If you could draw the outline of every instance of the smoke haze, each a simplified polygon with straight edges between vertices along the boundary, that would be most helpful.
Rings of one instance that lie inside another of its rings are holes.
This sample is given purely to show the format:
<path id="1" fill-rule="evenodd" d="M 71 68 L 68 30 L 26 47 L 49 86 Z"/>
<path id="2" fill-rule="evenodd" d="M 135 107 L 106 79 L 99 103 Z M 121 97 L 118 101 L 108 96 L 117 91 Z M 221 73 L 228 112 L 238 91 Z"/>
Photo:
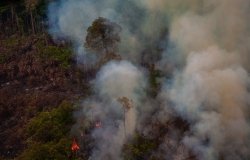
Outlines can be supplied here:
<path id="1" fill-rule="evenodd" d="M 93 83 L 95 90 L 95 96 L 84 102 L 83 106 L 85 106 L 84 113 L 86 117 L 94 122 L 102 122 L 102 127 L 94 129 L 92 136 L 97 141 L 95 148 L 91 157 L 94 159 L 123 159 L 120 157 L 122 147 L 126 139 L 133 135 L 136 126 L 137 118 L 137 107 L 140 103 L 140 99 L 142 98 L 146 83 L 146 79 L 143 72 L 130 63 L 126 61 L 119 62 L 111 62 L 102 67 L 102 69 L 98 72 L 96 80 L 95 79 Z M 125 96 L 133 100 L 132 108 L 125 113 L 123 107 L 118 101 L 118 98 Z M 125 114 L 125 122 L 126 126 L 124 126 L 123 115 Z M 126 84 L 124 81 L 126 78 Z"/>
<path id="2" fill-rule="evenodd" d="M 250 68 L 249 62 L 250 40 L 250 26 L 249 22 L 250 0 L 188 0 L 184 1 L 178 0 L 131 0 L 127 1 L 121 0 L 58 0 L 50 4 L 48 13 L 50 25 L 49 31 L 56 40 L 62 38 L 72 41 L 78 57 L 91 54 L 86 51 L 83 46 L 87 33 L 87 29 L 97 17 L 104 17 L 121 26 L 121 39 L 118 54 L 122 56 L 123 61 L 111 61 L 102 66 L 93 82 L 94 95 L 83 102 L 82 112 L 89 119 L 102 122 L 103 127 L 94 129 L 91 134 L 96 143 L 90 158 L 94 160 L 105 159 L 123 159 L 121 155 L 123 145 L 136 131 L 147 132 L 143 122 L 149 118 L 153 122 L 155 118 L 164 123 L 173 116 L 178 116 L 187 121 L 191 127 L 185 135 L 175 134 L 181 137 L 170 136 L 174 143 L 181 151 L 183 146 L 177 143 L 177 139 L 181 139 L 181 143 L 192 151 L 198 159 L 207 160 L 225 159 L 230 160 L 245 160 L 250 158 L 250 126 L 249 122 L 250 114 L 250 78 L 249 74 Z M 143 63 L 155 64 L 156 69 L 164 74 L 156 81 L 160 84 L 160 88 L 155 98 L 145 93 L 149 86 L 149 72 L 144 68 Z M 121 97 L 127 97 L 133 101 L 133 107 L 125 114 L 126 128 L 123 121 L 124 113 L 122 105 L 116 100 Z M 164 140 L 155 154 L 164 153 L 167 160 L 170 156 L 169 149 Z M 181 157 L 172 156 L 173 160 Z M 182 154 L 187 155 L 187 149 Z M 181 154 L 177 152 L 171 154 Z"/>

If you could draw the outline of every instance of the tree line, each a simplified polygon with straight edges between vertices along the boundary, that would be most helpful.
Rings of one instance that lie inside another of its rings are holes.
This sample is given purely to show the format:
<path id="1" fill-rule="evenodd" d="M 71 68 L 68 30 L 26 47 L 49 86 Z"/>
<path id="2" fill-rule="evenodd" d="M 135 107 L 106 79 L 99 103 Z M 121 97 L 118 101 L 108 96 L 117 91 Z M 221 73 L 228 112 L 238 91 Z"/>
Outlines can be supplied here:
<path id="1" fill-rule="evenodd" d="M 0 34 L 2 35 L 9 36 L 15 34 L 25 35 L 26 34 L 35 34 L 39 33 L 44 32 L 47 24 L 46 10 L 47 4 L 51 1 L 49 0 L 6 0 L 2 2 L 0 2 Z"/>

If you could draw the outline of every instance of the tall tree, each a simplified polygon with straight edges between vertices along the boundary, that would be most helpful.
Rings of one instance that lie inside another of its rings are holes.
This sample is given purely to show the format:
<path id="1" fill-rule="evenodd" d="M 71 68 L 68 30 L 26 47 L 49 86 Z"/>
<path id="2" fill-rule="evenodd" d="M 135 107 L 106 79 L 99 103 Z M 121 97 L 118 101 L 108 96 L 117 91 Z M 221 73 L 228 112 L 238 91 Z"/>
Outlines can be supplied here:
<path id="1" fill-rule="evenodd" d="M 30 16 L 32 31 L 33 34 L 35 34 L 35 20 L 33 15 L 33 11 L 34 12 L 36 8 L 39 3 L 39 0 L 25 0 L 25 6 L 27 11 L 29 12 Z"/>
<path id="2" fill-rule="evenodd" d="M 11 0 L 10 2 L 11 6 L 12 20 L 13 25 L 16 25 L 17 31 L 20 31 L 20 27 L 18 14 L 16 10 L 17 6 L 21 6 L 20 5 L 22 1 L 20 0 Z"/>
<path id="3" fill-rule="evenodd" d="M 106 54 L 109 53 L 113 53 L 116 51 L 117 47 L 117 45 L 120 41 L 120 37 L 119 35 L 121 31 L 121 27 L 117 24 L 113 22 L 112 22 L 107 19 L 101 17 L 97 19 L 96 19 L 88 29 L 87 31 L 88 33 L 86 38 L 85 47 L 89 49 L 98 53 L 102 53 Z"/>
<path id="4" fill-rule="evenodd" d="M 126 97 L 121 97 L 116 100 L 121 103 L 124 110 L 124 135 L 126 139 L 126 113 L 133 107 L 132 102 L 133 104 L 132 100 Z"/>
<path id="5" fill-rule="evenodd" d="M 16 9 L 21 3 L 22 0 L 7 0 L 9 1 L 0 2 L 0 10 L 1 18 L 4 18 L 5 19 L 5 22 L 7 22 L 7 25 L 12 25 L 10 26 L 11 30 L 12 33 L 19 29 L 18 15 Z M 1 25 L 5 25 L 2 21 Z M 7 15 L 7 17 L 3 17 Z"/>

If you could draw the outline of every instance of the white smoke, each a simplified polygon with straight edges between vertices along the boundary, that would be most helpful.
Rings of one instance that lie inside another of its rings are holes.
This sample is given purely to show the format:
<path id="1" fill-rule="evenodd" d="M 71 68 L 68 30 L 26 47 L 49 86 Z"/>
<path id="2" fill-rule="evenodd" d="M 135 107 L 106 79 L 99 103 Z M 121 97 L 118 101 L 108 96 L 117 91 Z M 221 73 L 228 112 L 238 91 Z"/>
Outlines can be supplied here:
<path id="1" fill-rule="evenodd" d="M 125 61 L 117 62 L 112 61 L 105 65 L 99 72 L 95 81 L 93 82 L 95 87 L 95 96 L 83 104 L 84 108 L 84 112 L 88 118 L 94 122 L 101 122 L 101 127 L 94 129 L 92 135 L 96 143 L 95 148 L 91 157 L 94 159 L 114 159 L 116 160 L 121 159 L 121 150 L 126 139 L 133 135 L 136 126 L 137 118 L 137 108 L 143 95 L 146 83 L 145 77 L 142 71 L 130 63 Z M 132 108 L 125 112 L 123 106 L 117 101 L 121 97 L 126 97 L 133 100 Z"/>
<path id="2" fill-rule="evenodd" d="M 151 46 L 153 42 L 159 40 L 162 35 L 163 30 L 167 28 L 168 24 L 168 16 L 149 10 L 142 2 L 133 0 L 132 1 L 114 0 L 93 0 L 95 1 L 87 0 L 60 0 L 52 3 L 49 7 L 49 22 L 50 26 L 49 30 L 52 35 L 56 38 L 66 38 L 74 42 L 75 48 L 79 55 L 86 53 L 82 47 L 86 37 L 87 33 L 87 29 L 95 19 L 99 17 L 103 17 L 109 19 L 118 24 L 122 27 L 121 42 L 119 47 L 120 49 L 120 54 L 124 57 L 129 59 L 135 62 L 141 58 L 141 52 L 145 50 L 145 46 Z"/>
<path id="3" fill-rule="evenodd" d="M 189 121 L 192 126 L 190 133 L 183 139 L 184 143 L 191 148 L 197 155 L 199 159 L 215 160 L 216 159 L 233 159 L 240 160 L 249 158 L 249 144 L 250 128 L 248 120 L 249 118 L 249 103 L 248 101 L 250 94 L 248 89 L 250 84 L 250 78 L 247 70 L 248 66 L 241 57 L 246 57 L 246 51 L 248 39 L 245 34 L 249 35 L 246 29 L 249 25 L 245 18 L 248 11 L 246 6 L 249 6 L 249 1 L 244 0 L 236 1 L 214 1 L 204 2 L 204 6 L 209 6 L 213 8 L 208 12 L 203 14 L 191 11 L 175 19 L 172 24 L 170 35 L 172 41 L 178 46 L 178 50 L 186 57 L 186 64 L 183 70 L 176 73 L 173 84 L 168 91 L 163 90 L 165 96 L 167 95 L 175 104 L 174 109 L 183 117 Z"/>
<path id="4" fill-rule="evenodd" d="M 121 40 L 118 53 L 125 59 L 139 65 L 143 60 L 149 63 L 155 63 L 157 68 L 161 70 L 164 74 L 161 80 L 162 89 L 157 98 L 153 100 L 151 96 L 146 98 L 142 91 L 146 88 L 145 76 L 142 71 L 130 63 L 125 61 L 108 63 L 101 69 L 93 83 L 95 95 L 84 103 L 84 113 L 90 119 L 103 121 L 103 127 L 94 130 L 92 134 L 96 141 L 96 146 L 92 155 L 92 159 L 122 159 L 120 155 L 122 147 L 126 140 L 124 134 L 122 105 L 117 102 L 117 98 L 124 96 L 133 100 L 134 107 L 125 115 L 128 126 L 128 133 L 132 136 L 135 129 L 146 130 L 142 124 L 144 119 L 150 117 L 152 112 L 158 109 L 158 113 L 154 114 L 163 123 L 170 118 L 169 113 L 176 114 L 190 123 L 190 130 L 184 137 L 180 137 L 185 145 L 191 149 L 199 159 L 211 160 L 218 159 L 240 160 L 249 159 L 250 150 L 249 141 L 250 133 L 249 117 L 250 95 L 249 91 L 250 81 L 249 73 L 250 67 L 249 62 L 250 24 L 249 20 L 250 6 L 250 0 L 185 0 L 132 0 L 128 1 L 120 0 L 61 0 L 51 3 L 49 10 L 50 33 L 57 38 L 66 38 L 72 41 L 77 49 L 78 55 L 85 54 L 83 44 L 87 33 L 86 31 L 93 21 L 99 17 L 108 18 L 122 27 Z M 160 150 L 166 149 L 164 153 L 170 153 L 164 141 L 160 146 Z M 144 97 L 144 102 L 140 99 Z"/>
<path id="5" fill-rule="evenodd" d="M 234 157 L 230 159 L 240 159 L 240 157 L 248 157 L 247 149 L 249 149 L 249 140 L 248 140 L 250 128 L 246 118 L 250 115 L 246 112 L 247 106 L 247 102 L 250 94 L 247 90 L 249 83 L 249 77 L 246 71 L 234 61 L 230 54 L 227 54 L 226 52 L 215 47 L 212 47 L 200 53 L 192 53 L 188 58 L 185 70 L 176 76 L 175 82 L 169 93 L 170 98 L 175 102 L 175 109 L 193 125 L 190 135 L 187 135 L 184 139 L 185 144 L 193 148 L 196 153 L 201 156 L 200 159 L 219 159 L 222 152 L 224 156 Z"/>

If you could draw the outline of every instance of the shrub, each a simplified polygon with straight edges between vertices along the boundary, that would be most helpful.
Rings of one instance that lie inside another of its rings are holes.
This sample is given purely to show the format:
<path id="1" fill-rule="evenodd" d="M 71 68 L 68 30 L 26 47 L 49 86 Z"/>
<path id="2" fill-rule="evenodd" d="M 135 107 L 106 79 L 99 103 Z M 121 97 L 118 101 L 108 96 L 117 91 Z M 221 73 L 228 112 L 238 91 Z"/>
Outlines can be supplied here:
<path id="1" fill-rule="evenodd" d="M 72 124 L 73 124 L 73 119 L 72 115 L 73 109 L 73 105 L 68 102 L 63 102 L 60 106 L 50 111 L 42 112 L 37 116 L 32 119 L 28 124 L 26 128 L 26 132 L 28 137 L 29 137 L 27 142 L 28 146 L 26 150 L 21 154 L 20 159 L 23 160 L 46 160 L 53 159 L 55 160 L 66 159 L 70 152 L 70 146 L 71 140 L 68 135 Z"/>
<path id="2" fill-rule="evenodd" d="M 53 142 L 47 143 L 34 143 L 27 148 L 20 157 L 21 160 L 23 159 L 24 160 L 58 160 L 67 159 L 67 158 L 70 153 L 70 147 L 71 140 L 66 138 L 62 138 L 58 143 Z"/>
<path id="3" fill-rule="evenodd" d="M 57 61 L 60 63 L 61 67 L 66 68 L 70 67 L 70 61 L 72 56 L 72 52 L 69 48 L 53 46 L 48 46 L 44 48 L 40 48 L 41 52 L 40 51 L 40 56 L 45 59 L 49 59 Z"/>

